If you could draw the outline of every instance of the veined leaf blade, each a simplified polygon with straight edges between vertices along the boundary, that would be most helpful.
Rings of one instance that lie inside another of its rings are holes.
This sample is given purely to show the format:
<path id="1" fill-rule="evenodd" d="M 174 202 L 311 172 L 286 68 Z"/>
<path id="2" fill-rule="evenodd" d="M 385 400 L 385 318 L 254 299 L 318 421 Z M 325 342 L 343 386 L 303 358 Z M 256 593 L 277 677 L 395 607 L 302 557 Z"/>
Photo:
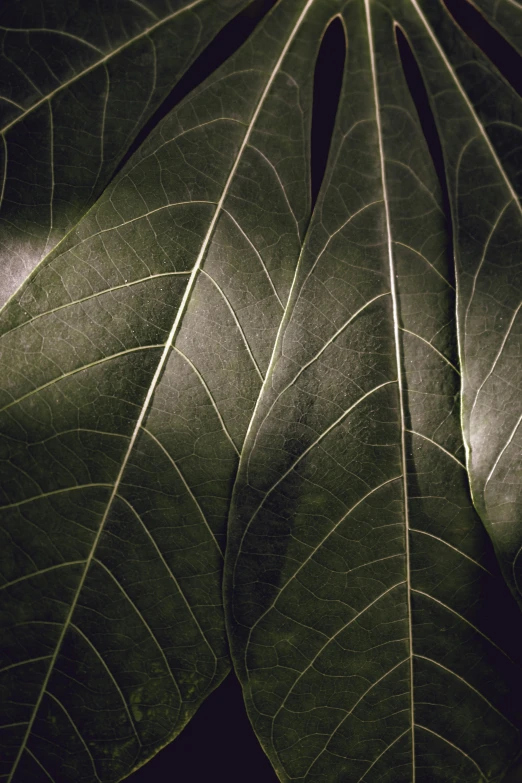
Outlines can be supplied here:
<path id="1" fill-rule="evenodd" d="M 247 5 L 247 0 L 231 2 L 200 0 L 149 0 L 140 4 L 130 0 L 115 0 L 104 4 L 103 13 L 89 5 L 44 3 L 5 3 L 0 12 L 0 35 L 2 42 L 0 89 L 0 261 L 2 268 L 0 304 L 4 304 L 31 272 L 81 218 L 103 190 L 134 137 L 212 36 L 236 13 Z"/>
<path id="2" fill-rule="evenodd" d="M 520 98 L 455 26 L 447 16 L 416 0 L 424 26 L 433 42 L 439 36 L 440 71 L 436 74 L 420 59 L 428 86 L 433 95 L 445 89 L 445 102 L 434 96 L 434 104 L 444 149 L 455 230 L 456 272 L 458 288 L 457 319 L 462 367 L 462 420 L 473 499 L 491 537 L 508 583 L 520 601 L 520 550 L 522 545 L 520 464 L 520 423 L 522 412 L 518 390 L 521 382 L 520 349 L 521 286 L 518 271 L 522 232 L 522 217 L 519 148 L 522 129 L 522 108 Z M 505 21 L 499 28 L 504 34 L 507 16 L 505 3 L 497 6 L 477 3 L 494 24 L 499 17 Z M 519 9 L 512 7 L 509 38 L 518 46 Z"/>
<path id="3" fill-rule="evenodd" d="M 221 596 L 222 554 L 234 482 L 225 592 L 233 654 L 254 727 L 282 780 L 411 783 L 500 780 L 518 749 L 520 671 L 506 625 L 518 622 L 470 497 L 466 467 L 470 468 L 475 502 L 496 542 L 486 494 L 480 499 L 481 465 L 469 458 L 484 416 L 474 421 L 466 401 L 484 381 L 484 343 L 462 341 L 462 301 L 477 246 L 507 241 L 505 214 L 516 202 L 516 160 L 510 142 L 488 118 L 500 94 L 510 118 L 520 109 L 504 83 L 473 52 L 439 0 L 282 0 L 254 37 L 160 126 L 109 190 L 13 295 L 2 315 L 3 378 L 2 421 L 6 466 L 0 563 L 6 602 L 2 776 L 9 781 L 119 780 L 174 736 L 228 669 Z M 348 59 L 338 120 L 322 194 L 310 225 L 308 144 L 314 59 L 323 32 L 334 15 L 341 15 L 348 35 Z M 441 134 L 456 229 L 458 345 L 447 214 L 397 50 L 396 25 L 400 26 L 421 66 Z M 499 191 L 512 196 L 495 223 L 489 220 Z M 463 372 L 465 455 L 459 408 L 460 368 Z M 496 460 L 497 432 L 480 458 Z M 478 88 L 479 70 L 498 96 Z M 475 195 L 484 180 L 488 195 Z"/>
<path id="4" fill-rule="evenodd" d="M 458 405 L 460 387 L 448 229 L 438 182 L 404 78 L 395 39 L 396 23 L 408 34 L 419 31 L 417 9 L 409 2 L 374 3 L 369 0 L 341 7 L 348 34 L 348 62 L 326 187 L 305 241 L 293 297 L 241 459 L 234 495 L 226 571 L 232 651 L 255 729 L 282 780 L 383 782 L 495 780 L 504 774 L 518 750 L 520 716 L 511 710 L 510 690 L 520 677 L 504 648 L 510 644 L 493 608 L 499 600 L 518 618 L 502 586 L 485 533 L 470 499 Z M 481 724 L 475 733 L 473 714 Z"/>
<path id="5" fill-rule="evenodd" d="M 299 252 L 301 234 L 308 219 L 306 129 L 299 102 L 309 99 L 314 68 L 293 40 L 306 18 L 306 7 L 287 2 L 219 72 L 184 102 L 162 125 L 84 219 L 29 280 L 3 311 L 3 357 L 8 369 L 1 403 L 9 472 L 3 488 L 3 533 L 11 553 L 2 560 L 6 604 L 3 682 L 6 710 L 2 772 L 9 781 L 38 780 L 43 770 L 60 779 L 115 780 L 127 774 L 180 731 L 207 693 L 219 683 L 229 668 L 221 598 L 222 552 L 230 492 L 244 436 L 270 355 Z"/>

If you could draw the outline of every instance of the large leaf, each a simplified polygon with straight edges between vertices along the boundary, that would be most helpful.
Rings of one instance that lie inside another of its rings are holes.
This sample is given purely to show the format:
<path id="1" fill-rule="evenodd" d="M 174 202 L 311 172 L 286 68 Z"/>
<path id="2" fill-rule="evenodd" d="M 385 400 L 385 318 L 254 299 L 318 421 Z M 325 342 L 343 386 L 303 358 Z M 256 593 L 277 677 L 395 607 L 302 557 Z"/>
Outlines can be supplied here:
<path id="1" fill-rule="evenodd" d="M 367 1 L 339 4 L 348 34 L 348 60 L 327 186 L 304 245 L 292 294 L 241 459 L 234 496 L 227 561 L 227 590 L 232 648 L 254 726 L 282 780 L 375 782 L 498 781 L 519 750 L 520 686 L 503 625 L 520 619 L 500 612 L 498 607 L 513 609 L 508 596 L 502 592 L 486 536 L 470 498 L 460 424 L 458 363 L 450 241 L 440 188 L 401 67 L 394 27 L 400 24 L 428 74 L 430 86 L 453 133 L 460 114 L 483 96 L 458 82 L 443 47 L 465 62 L 471 48 L 438 1 L 393 0 L 383 3 Z M 482 60 L 483 75 L 501 90 L 506 87 Z M 475 153 L 470 159 L 477 184 L 484 180 Z M 473 202 L 476 223 L 482 214 L 482 192 Z M 455 159 L 462 147 L 446 139 Z"/>
<path id="2" fill-rule="evenodd" d="M 0 556 L 3 586 L 2 749 L 0 774 L 9 781 L 40 781 L 44 773 L 57 780 L 116 780 L 141 763 L 182 728 L 207 693 L 229 670 L 221 600 L 221 568 L 226 518 L 237 459 L 264 376 L 297 261 L 301 235 L 309 216 L 307 141 L 309 120 L 303 122 L 301 104 L 310 104 L 314 59 L 293 36 L 302 3 L 285 3 L 244 49 L 164 122 L 110 189 L 4 308 L 2 320 L 3 395 L 2 416 L 4 473 Z"/>
<path id="3" fill-rule="evenodd" d="M 440 53 L 442 66 L 436 70 L 426 66 L 426 80 L 433 94 L 445 153 L 454 219 L 458 292 L 458 321 L 463 373 L 462 391 L 463 395 L 462 414 L 473 497 L 496 547 L 507 578 L 518 597 L 522 601 L 522 428 L 522 330 L 522 280 L 520 263 L 522 248 L 522 205 L 520 199 L 522 184 L 520 151 L 522 139 L 522 102 L 512 89 L 489 69 L 484 56 L 463 39 L 445 31 L 449 23 L 428 5 L 426 13 L 432 16 L 432 35 L 439 34 L 447 43 Z M 482 0 L 476 3 L 495 25 L 522 51 L 522 7 L 513 1 L 498 3 Z"/>
<path id="4" fill-rule="evenodd" d="M 245 46 L 165 120 L 84 218 L 97 188 L 100 147 L 85 199 L 72 172 L 59 230 L 50 233 L 49 210 L 59 179 L 50 177 L 48 124 L 38 121 L 42 192 L 25 190 L 5 232 L 16 271 L 14 287 L 45 256 L 2 311 L 2 418 L 4 474 L 0 558 L 2 602 L 2 744 L 0 776 L 7 781 L 116 781 L 141 764 L 179 731 L 229 668 L 221 595 L 222 555 L 231 506 L 225 588 L 232 651 L 255 729 L 282 780 L 408 783 L 499 781 L 520 749 L 520 672 L 508 629 L 520 620 L 497 569 L 488 537 L 471 502 L 465 461 L 472 470 L 475 503 L 494 533 L 478 491 L 467 396 L 486 352 L 479 332 L 466 348 L 457 339 L 451 236 L 456 235 L 459 322 L 468 235 L 482 237 L 496 196 L 477 191 L 477 183 L 490 187 L 488 162 L 505 166 L 502 188 L 511 182 L 515 145 L 510 137 L 487 139 L 482 112 L 495 111 L 506 124 L 521 110 L 515 96 L 451 20 L 440 0 L 282 0 Z M 314 63 L 324 29 L 339 13 L 348 35 L 348 54 L 337 124 L 321 197 L 309 227 L 309 143 Z M 420 63 L 442 136 L 453 215 L 449 224 L 443 195 L 403 72 L 395 35 L 399 24 Z M 161 10 L 175 17 L 182 66 L 165 59 L 165 86 L 195 53 L 194 2 Z M 209 37 L 241 3 L 207 2 L 196 8 Z M 141 122 L 132 108 L 122 142 L 113 123 L 113 162 L 98 179 L 100 190 Z M 457 189 L 456 168 L 475 133 L 484 157 L 471 157 L 466 187 Z M 460 369 L 463 373 L 465 453 L 459 401 Z M 477 90 L 477 67 L 489 88 Z M 51 58 L 68 58 L 63 42 Z M 149 96 L 145 85 L 141 107 L 144 119 Z M 144 4 L 132 3 L 141 20 Z"/>
<path id="5" fill-rule="evenodd" d="M 30 272 L 80 218 L 99 195 L 136 134 L 196 55 L 232 14 L 247 4 L 248 0 L 111 0 L 103 3 L 103 14 L 96 3 L 57 3 L 46 0 L 11 0 L 0 7 L 0 127 L 0 260 L 1 270 L 0 304 L 4 303 Z"/>

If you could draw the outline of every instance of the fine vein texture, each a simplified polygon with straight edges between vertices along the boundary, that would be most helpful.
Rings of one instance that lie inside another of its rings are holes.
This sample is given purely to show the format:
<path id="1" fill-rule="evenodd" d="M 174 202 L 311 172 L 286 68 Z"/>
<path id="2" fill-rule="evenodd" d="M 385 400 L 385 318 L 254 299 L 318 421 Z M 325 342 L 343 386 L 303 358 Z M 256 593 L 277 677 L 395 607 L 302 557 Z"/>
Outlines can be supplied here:
<path id="1" fill-rule="evenodd" d="M 521 657 L 513 638 L 521 616 L 501 576 L 490 537 L 513 591 L 522 583 L 520 344 L 520 99 L 457 26 L 441 0 L 280 0 L 242 48 L 162 121 L 118 176 L 105 186 L 139 128 L 205 44 L 247 0 L 110 0 L 101 14 L 84 0 L 65 4 L 29 0 L 2 5 L 3 205 L 0 221 L 5 306 L 0 314 L 0 413 L 2 481 L 0 500 L 0 783 L 117 783 L 178 733 L 230 668 L 222 595 L 223 555 L 228 636 L 252 723 L 281 780 L 308 783 L 500 783 L 521 749 Z M 326 174 L 314 214 L 310 215 L 310 133 L 315 62 L 322 36 L 337 15 L 348 37 L 344 80 Z M 472 0 L 481 13 L 520 50 L 520 0 Z M 420 68 L 434 118 L 418 117 L 397 44 L 398 27 Z M 446 172 L 436 170 L 426 139 L 439 135 Z"/>
<path id="2" fill-rule="evenodd" d="M 4 304 L 44 256 L 49 253 L 95 202 L 135 135 L 204 46 L 230 17 L 248 4 L 248 0 L 110 0 L 102 4 L 35 0 L 17 0 L 1 4 L 0 18 L 0 305 Z"/>
<path id="3" fill-rule="evenodd" d="M 467 461 L 474 501 L 491 536 L 506 577 L 518 599 L 522 602 L 522 426 L 522 279 L 521 272 L 522 232 L 522 171 L 520 153 L 522 138 L 522 103 L 520 97 L 492 68 L 486 59 L 433 3 L 414 0 L 433 53 L 419 60 L 433 99 L 446 162 L 456 247 L 457 313 L 462 370 L 462 425 L 467 448 Z M 481 1 L 476 4 L 490 21 L 522 51 L 522 8 L 507 3 Z"/>
<path id="4" fill-rule="evenodd" d="M 101 199 L 4 308 L 2 324 L 2 419 L 4 472 L 0 553 L 2 605 L 2 713 L 0 778 L 10 783 L 41 781 L 43 772 L 54 781 L 115 781 L 126 775 L 179 732 L 205 696 L 218 684 L 229 669 L 221 596 L 222 551 L 231 489 L 245 433 L 264 377 L 291 282 L 309 212 L 307 148 L 308 124 L 301 107 L 310 104 L 314 61 L 303 43 L 293 43 L 306 14 L 298 0 L 283 4 L 241 51 L 165 120 Z"/>
<path id="5" fill-rule="evenodd" d="M 449 230 L 439 184 L 403 74 L 394 29 L 399 24 L 418 55 L 445 74 L 446 64 L 416 0 L 332 2 L 331 11 L 341 13 L 348 35 L 348 57 L 338 118 L 325 185 L 304 244 L 292 293 L 241 458 L 233 499 L 226 559 L 226 601 L 233 656 L 253 724 L 282 781 L 365 783 L 428 783 L 500 780 L 520 749 L 520 674 L 506 622 L 521 622 L 515 606 L 501 581 L 489 541 L 470 499 L 458 405 L 460 384 Z M 448 27 L 454 27 L 441 3 L 429 2 Z M 438 81 L 442 101 L 447 101 L 446 81 Z"/>

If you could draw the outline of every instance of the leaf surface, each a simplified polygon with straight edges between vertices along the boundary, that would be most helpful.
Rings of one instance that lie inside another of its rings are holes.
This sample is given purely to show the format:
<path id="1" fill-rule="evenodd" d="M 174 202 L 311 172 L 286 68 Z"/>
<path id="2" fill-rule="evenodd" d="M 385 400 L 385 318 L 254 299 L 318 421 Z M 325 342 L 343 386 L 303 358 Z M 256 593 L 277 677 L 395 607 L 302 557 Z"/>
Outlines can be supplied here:
<path id="1" fill-rule="evenodd" d="M 57 200 L 47 125 L 38 119 L 42 195 L 25 189 L 3 234 L 19 277 L 1 317 L 3 467 L 0 561 L 2 604 L 0 778 L 10 783 L 118 781 L 174 737 L 229 669 L 221 589 L 226 536 L 225 595 L 232 652 L 255 730 L 281 779 L 319 783 L 491 783 L 501 780 L 520 748 L 521 688 L 518 652 L 509 631 L 521 620 L 502 579 L 470 491 L 506 569 L 513 564 L 517 534 L 515 515 L 508 516 L 509 540 L 495 533 L 501 506 L 483 485 L 517 405 L 516 329 L 490 328 L 491 311 L 516 325 L 517 151 L 520 101 L 454 23 L 440 0 L 281 0 L 246 45 L 167 117 L 86 214 L 155 99 L 146 85 L 120 130 L 114 119 L 106 170 L 98 132 L 94 148 L 86 194 L 69 204 L 67 187 L 79 193 L 74 175 Z M 123 71 L 156 36 L 164 35 L 164 82 L 185 68 L 206 40 L 242 3 L 161 5 L 135 3 L 107 63 L 77 58 L 78 86 L 113 62 Z M 337 122 L 322 192 L 310 222 L 309 151 L 314 65 L 322 34 L 337 14 L 347 32 L 348 52 Z M 400 26 L 422 70 L 444 152 L 452 222 L 403 70 L 396 36 Z M 70 28 L 54 25 L 99 47 L 104 28 Z M 27 97 L 27 118 L 56 106 L 51 98 Z M 492 356 L 504 345 L 515 369 L 502 373 Z M 36 51 L 48 21 L 23 34 Z M 95 105 L 113 100 L 100 80 Z M 77 100 L 73 90 L 62 80 L 57 95 Z M 489 264 L 489 248 L 503 248 L 504 254 Z M 48 208 L 65 203 L 57 224 Z M 507 497 L 505 479 L 488 482 Z M 451 240 L 458 258 L 455 285 Z"/>
<path id="2" fill-rule="evenodd" d="M 4 474 L 0 557 L 2 580 L 2 779 L 9 781 L 114 781 L 144 762 L 182 728 L 203 699 L 229 669 L 221 596 L 222 555 L 229 497 L 245 432 L 262 382 L 292 278 L 309 209 L 307 178 L 307 123 L 303 121 L 301 103 L 309 102 L 314 63 L 292 41 L 301 3 L 286 3 L 242 50 L 165 120 L 101 199 L 4 308 L 2 326 L 3 391 L 2 416 Z"/>
<path id="3" fill-rule="evenodd" d="M 521 458 L 522 386 L 522 279 L 520 269 L 522 246 L 521 164 L 519 151 L 522 139 L 522 103 L 519 96 L 497 73 L 482 54 L 461 35 L 457 35 L 445 15 L 434 13 L 433 6 L 425 4 L 426 19 L 434 36 L 439 35 L 442 67 L 437 70 L 422 62 L 427 84 L 432 94 L 444 149 L 453 219 L 456 257 L 457 296 L 457 318 L 462 367 L 462 420 L 473 499 L 491 536 L 508 582 L 520 601 L 522 581 L 522 462 Z M 516 47 L 521 48 L 522 14 L 517 3 L 489 3 L 484 1 L 476 4 Z"/>
<path id="4" fill-rule="evenodd" d="M 503 590 L 487 537 L 470 498 L 459 414 L 460 385 L 450 238 L 440 187 L 402 70 L 394 29 L 400 24 L 442 101 L 448 102 L 448 81 L 454 87 L 438 36 L 445 36 L 448 47 L 463 38 L 440 3 L 366 1 L 339 4 L 348 35 L 348 57 L 336 131 L 324 191 L 305 241 L 293 290 L 241 460 L 233 498 L 226 571 L 232 652 L 255 728 L 282 781 L 385 783 L 500 780 L 518 751 L 520 716 L 512 695 L 520 681 L 504 622 L 520 622 L 508 594 Z M 434 34 L 425 6 L 444 25 Z"/>
<path id="5" fill-rule="evenodd" d="M 483 13 L 484 17 L 520 52 L 522 49 L 522 3 L 518 0 L 485 0 L 468 0 L 474 6 Z"/>
<path id="6" fill-rule="evenodd" d="M 144 0 L 110 0 L 100 9 L 96 3 L 52 3 L 47 0 L 16 1 L 3 3 L 0 12 L 0 260 L 1 270 L 0 304 L 4 304 L 44 256 L 48 254 L 85 213 L 101 193 L 135 135 L 204 46 L 230 17 L 247 5 L 247 0 Z"/>

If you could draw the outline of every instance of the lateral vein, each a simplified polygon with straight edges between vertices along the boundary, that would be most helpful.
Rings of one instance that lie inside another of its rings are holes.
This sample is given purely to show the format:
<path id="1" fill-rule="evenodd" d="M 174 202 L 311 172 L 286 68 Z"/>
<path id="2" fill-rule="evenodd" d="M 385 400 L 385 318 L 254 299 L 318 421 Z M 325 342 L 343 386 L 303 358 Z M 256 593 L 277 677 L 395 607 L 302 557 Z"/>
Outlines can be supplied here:
<path id="1" fill-rule="evenodd" d="M 90 750 L 85 740 L 68 711 L 61 701 L 55 696 L 50 691 L 46 690 L 47 695 L 58 705 L 65 715 L 73 729 L 74 732 L 77 736 L 82 744 L 91 763 L 96 780 L 100 783 L 102 782 L 98 775 L 94 759 Z"/>
<path id="2" fill-rule="evenodd" d="M 482 564 L 463 552 L 459 549 L 440 537 L 430 533 L 426 531 L 415 528 L 410 527 L 410 532 L 420 534 L 431 538 L 438 541 L 448 547 L 452 549 L 460 555 L 471 562 L 479 568 L 487 573 L 492 576 L 491 572 L 486 568 Z"/>
<path id="3" fill-rule="evenodd" d="M 235 323 L 237 329 L 240 335 L 249 357 L 262 384 L 264 381 L 264 377 L 247 340 L 245 333 L 241 324 L 227 296 L 214 278 L 203 269 L 200 271 L 206 278 L 210 280 L 223 299 Z"/>
<path id="4" fill-rule="evenodd" d="M 338 521 L 328 532 L 312 550 L 280 589 L 276 597 L 267 608 L 257 619 L 250 630 L 247 642 L 247 647 L 253 632 L 261 620 L 274 608 L 282 594 L 289 584 L 291 584 L 298 574 L 307 564 L 324 544 L 335 532 L 338 528 L 350 515 L 354 510 L 368 498 L 383 487 L 398 480 L 402 479 L 402 475 L 387 480 L 374 488 L 368 492 L 348 509 Z M 365 567 L 371 563 L 364 563 L 346 572 L 350 573 L 357 568 Z M 395 554 L 390 557 L 395 557 Z"/>
<path id="5" fill-rule="evenodd" d="M 71 628 L 81 636 L 95 655 L 98 658 L 113 684 L 122 702 L 128 720 L 131 726 L 139 746 L 142 747 L 142 743 L 139 736 L 134 722 L 131 715 L 130 710 L 124 695 L 114 675 L 110 669 L 103 656 L 88 636 L 84 633 L 80 627 L 73 623 L 71 623 Z"/>
<path id="6" fill-rule="evenodd" d="M 469 98 L 457 76 L 453 67 L 436 36 L 429 23 L 418 4 L 417 0 L 410 0 L 445 65 L 457 88 L 464 100 L 482 136 L 486 143 L 496 165 L 502 177 L 513 200 L 522 214 L 522 205 L 517 194 L 512 185 L 488 136 L 484 126 L 480 120 Z"/>
<path id="7" fill-rule="evenodd" d="M 198 369 L 183 351 L 176 346 L 174 346 L 174 350 L 184 359 L 194 372 L 204 389 L 220 422 L 224 433 L 238 457 L 239 456 L 239 452 L 227 428 L 217 405 L 208 386 L 205 381 L 202 375 Z"/>
<path id="8" fill-rule="evenodd" d="M 480 394 L 483 388 L 489 379 L 493 374 L 503 352 L 512 330 L 518 315 L 522 307 L 522 302 L 520 302 L 514 312 L 500 346 L 496 355 L 493 363 L 488 373 L 478 388 L 474 399 L 470 414 L 471 416 L 475 408 Z"/>
<path id="9" fill-rule="evenodd" d="M 430 342 L 421 336 L 417 333 L 407 329 L 403 327 L 400 327 L 400 330 L 417 338 L 428 346 L 444 360 L 454 371 L 454 372 L 460 376 L 461 374 L 457 367 L 442 353 Z"/>
<path id="10" fill-rule="evenodd" d="M 141 621 L 149 633 L 150 637 L 154 642 L 165 664 L 167 670 L 179 696 L 180 702 L 182 702 L 181 693 L 177 682 L 167 659 L 165 652 L 159 643 L 156 636 L 145 619 L 142 613 L 119 581 L 108 567 L 100 560 L 93 556 L 93 561 L 99 566 L 108 574 Z"/>
<path id="11" fill-rule="evenodd" d="M 156 541 L 148 529 L 135 508 L 122 494 L 117 497 L 127 505 L 138 521 L 152 544 L 165 568 L 172 579 L 199 633 L 210 652 L 214 660 L 214 675 L 217 667 L 217 657 L 200 624 L 196 617 L 184 592 L 181 588 L 181 586 L 164 557 Z"/>
<path id="12" fill-rule="evenodd" d="M 158 279 L 179 276 L 187 276 L 191 273 L 188 271 L 181 271 L 179 272 L 169 272 L 154 274 L 133 280 L 101 290 L 76 300 L 71 301 L 36 315 L 16 326 L 4 332 L 2 336 L 3 337 L 31 324 L 38 319 L 51 315 L 55 313 L 111 293 L 119 290 L 128 289 L 136 285 Z"/>
<path id="13" fill-rule="evenodd" d="M 408 728 L 394 739 L 373 761 L 364 773 L 359 779 L 356 783 L 362 783 L 362 782 L 368 773 L 388 750 L 407 734 L 410 732 L 410 729 Z"/>
<path id="14" fill-rule="evenodd" d="M 408 658 L 407 658 L 400 661 L 370 685 L 367 689 L 357 700 L 350 710 L 346 714 L 330 735 L 323 750 L 319 753 L 310 766 L 307 771 L 306 774 L 310 771 L 317 762 L 317 761 L 322 755 L 330 743 L 335 735 L 348 717 L 351 715 L 359 704 L 372 690 L 397 669 L 404 664 L 408 662 Z"/>
<path id="15" fill-rule="evenodd" d="M 426 592 L 413 588 L 412 587 L 412 592 L 428 598 L 436 603 L 468 625 L 491 644 L 505 656 L 508 660 L 512 661 L 509 655 L 489 637 L 464 616 L 443 602 Z"/>
<path id="16" fill-rule="evenodd" d="M 339 424 L 359 405 L 366 399 L 374 393 L 387 386 L 398 382 L 394 380 L 385 382 L 373 388 L 362 396 L 346 410 L 319 435 L 298 457 L 278 480 L 266 491 L 262 499 L 249 520 L 245 530 L 249 530 L 248 529 L 262 507 L 267 498 L 276 488 L 295 468 L 310 451 L 314 448 Z"/>
<path id="17" fill-rule="evenodd" d="M 152 432 L 143 425 L 142 429 L 151 439 L 164 454 L 174 468 L 196 508 L 209 533 L 209 534 L 219 553 L 222 559 L 222 553 L 213 531 L 212 531 L 199 503 L 182 473 L 177 464 L 160 440 L 154 436 Z M 144 525 L 143 521 L 134 508 L 121 494 L 119 497 L 130 506 L 141 522 Z M 148 535 L 150 536 L 148 529 L 144 526 Z M 162 560 L 163 555 L 160 553 Z"/>
<path id="18" fill-rule="evenodd" d="M 445 448 L 441 445 L 429 437 L 417 431 L 409 429 L 404 430 L 425 440 L 435 446 L 449 457 L 454 461 L 464 470 L 466 470 L 465 466 L 458 458 Z"/>
<path id="19" fill-rule="evenodd" d="M 40 386 L 33 389 L 25 394 L 21 397 L 13 400 L 0 409 L 0 413 L 51 386 L 65 379 L 85 370 L 98 366 L 113 359 L 133 353 L 146 350 L 163 348 L 164 344 L 155 344 L 153 345 L 139 346 L 112 354 L 76 368 L 52 379 L 52 380 Z"/>
<path id="20" fill-rule="evenodd" d="M 488 475 L 484 485 L 484 492 L 485 492 L 487 485 L 491 479 L 499 464 L 505 452 L 508 448 L 513 440 L 520 425 L 522 421 L 522 413 L 517 421 L 508 438 L 504 446 L 500 452 L 489 474 Z"/>
<path id="21" fill-rule="evenodd" d="M 486 776 L 482 771 L 478 764 L 474 760 L 471 756 L 470 756 L 463 750 L 456 745 L 445 737 L 430 729 L 423 725 L 417 723 L 416 727 L 432 734 L 442 740 L 449 745 L 454 748 L 458 751 L 470 761 L 476 768 L 480 774 L 482 779 L 486 782 L 487 778 Z"/>
<path id="22" fill-rule="evenodd" d="M 86 560 L 77 560 L 73 561 L 69 561 L 35 571 L 0 585 L 0 591 L 16 584 L 41 575 L 47 573 L 66 567 L 75 565 L 84 564 Z"/>
<path id="23" fill-rule="evenodd" d="M 225 184 L 213 217 L 206 233 L 179 307 L 136 423 L 102 518 L 95 537 L 82 575 L 56 645 L 51 662 L 32 712 L 29 724 L 8 778 L 7 783 L 11 783 L 28 740 L 45 691 L 59 654 L 68 628 L 73 616 L 91 564 L 95 558 L 95 553 L 109 514 L 138 435 L 143 425 L 155 391 L 171 351 L 210 241 L 241 159 L 268 94 L 301 24 L 314 0 L 308 0 L 285 44 L 259 99 Z M 172 14 L 171 18 L 182 11 L 199 4 L 203 0 L 196 0 L 191 4 Z M 148 33 L 161 23 L 149 27 Z M 176 682 L 171 672 L 172 678 L 182 699 Z M 115 579 L 114 575 L 107 569 L 108 573 Z M 151 637 L 156 638 L 149 629 Z"/>
<path id="24" fill-rule="evenodd" d="M 204 2 L 204 0 L 194 0 L 192 2 L 155 23 L 134 37 L 127 41 L 74 76 L 60 85 L 54 90 L 44 96 L 33 104 L 0 130 L 2 135 L 26 116 L 47 101 L 52 99 L 55 95 L 101 65 L 105 63 L 140 39 L 148 36 L 156 29 L 162 25 L 167 23 L 180 14 Z"/>
<path id="25" fill-rule="evenodd" d="M 55 779 L 54 779 L 39 760 L 30 749 L 29 747 L 26 747 L 26 751 L 28 754 L 34 761 L 42 770 L 47 777 L 51 782 L 52 783 L 56 783 Z"/>
<path id="26" fill-rule="evenodd" d="M 278 393 L 258 427 L 258 433 L 264 423 L 268 418 L 278 401 L 296 382 L 299 378 L 311 365 L 315 363 L 328 348 L 359 315 L 368 307 L 381 298 L 391 293 L 387 291 L 374 297 L 366 302 L 352 314 L 332 336 L 328 339 L 311 359 L 306 362 L 289 382 Z"/>
<path id="27" fill-rule="evenodd" d="M 479 696 L 483 700 L 488 704 L 488 706 L 507 722 L 511 725 L 516 732 L 519 733 L 519 731 L 515 725 L 487 699 L 487 697 L 460 675 L 452 669 L 446 666 L 432 658 L 419 654 L 415 654 L 416 658 L 424 660 L 437 666 L 445 671 L 459 680 Z"/>

